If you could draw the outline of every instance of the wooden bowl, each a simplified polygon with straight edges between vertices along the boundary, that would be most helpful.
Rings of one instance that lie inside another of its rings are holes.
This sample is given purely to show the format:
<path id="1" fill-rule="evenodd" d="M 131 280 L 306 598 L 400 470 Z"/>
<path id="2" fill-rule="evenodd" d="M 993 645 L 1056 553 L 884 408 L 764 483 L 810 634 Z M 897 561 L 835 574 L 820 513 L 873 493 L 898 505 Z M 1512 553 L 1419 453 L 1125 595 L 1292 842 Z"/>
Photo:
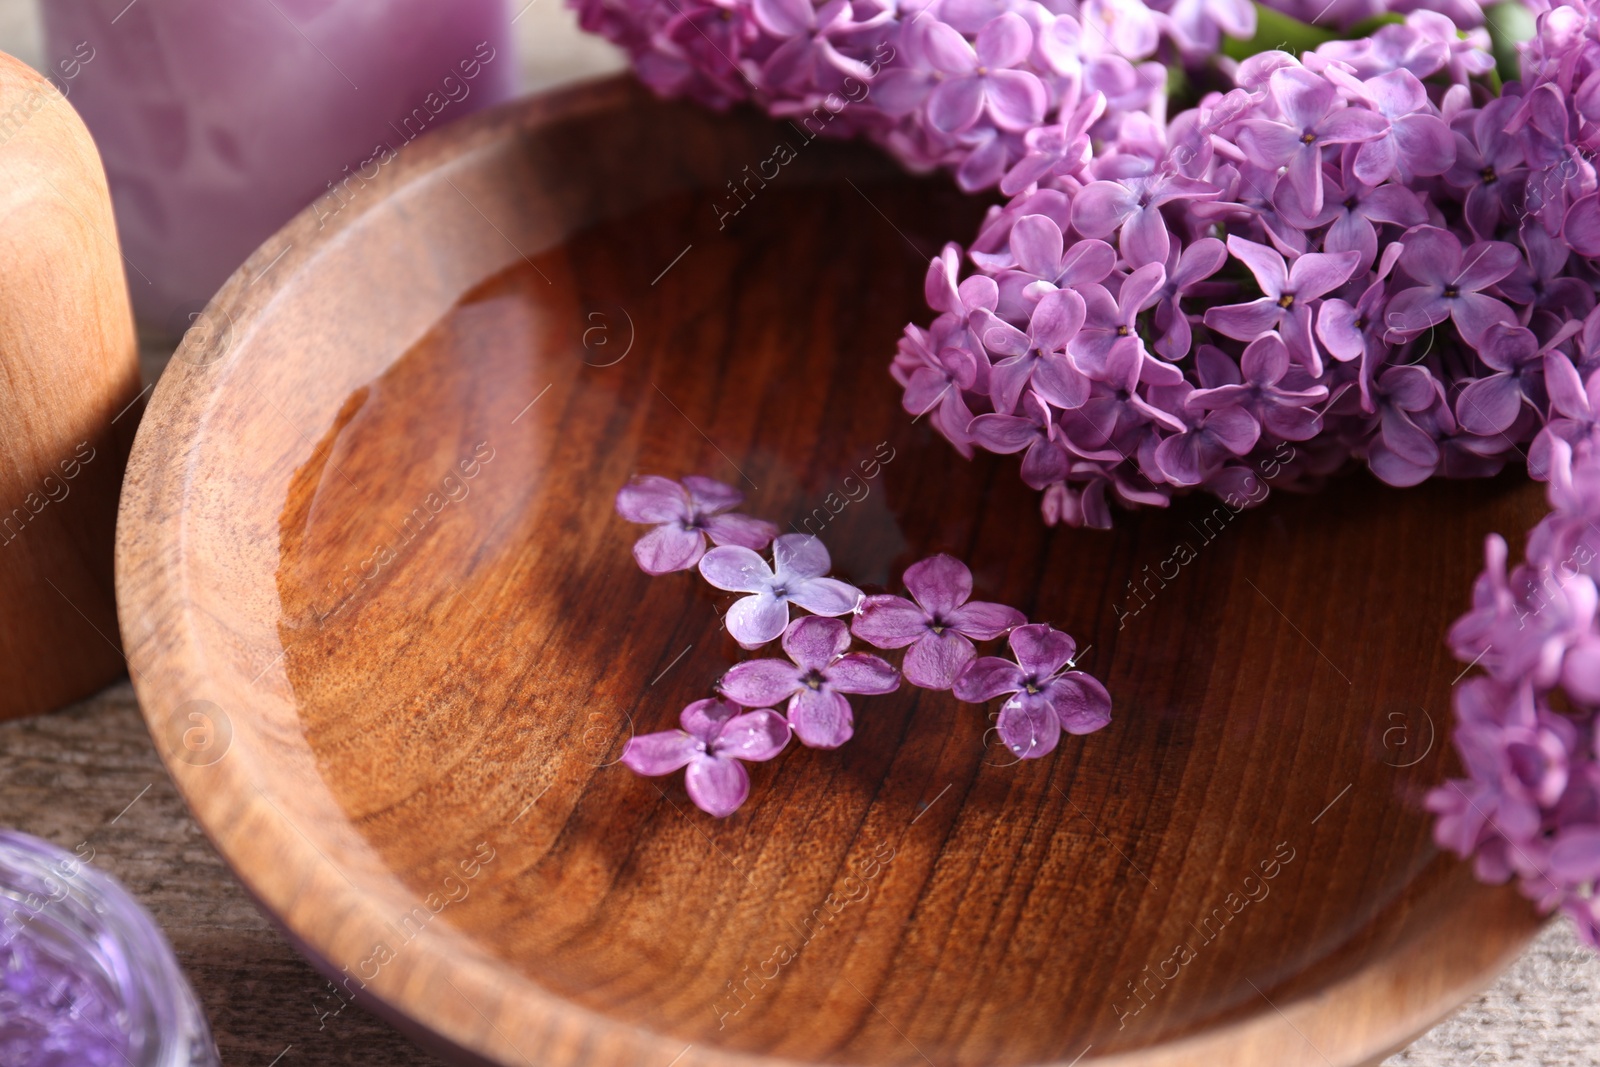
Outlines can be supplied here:
<path id="1" fill-rule="evenodd" d="M 147 721 L 194 813 L 252 893 L 333 979 L 328 996 L 365 1002 L 466 1062 L 553 1065 L 1350 1065 L 1398 1048 L 1492 978 L 1537 928 L 1530 906 L 1433 848 L 1421 797 L 1450 772 L 1448 624 L 1464 607 L 1486 531 L 1524 531 L 1542 510 L 1539 489 L 1518 478 L 1390 491 L 1362 473 L 1236 515 L 1210 497 L 1120 518 L 1114 533 L 1044 528 L 1010 457 L 966 462 L 900 406 L 886 367 L 903 321 L 926 318 L 920 280 L 941 241 L 969 236 L 982 207 L 939 180 L 909 180 L 868 149 L 809 140 L 806 127 L 658 102 L 616 79 L 517 104 L 414 143 L 351 194 L 339 214 L 304 213 L 240 268 L 164 376 L 138 437 L 119 520 L 118 577 L 122 627 Z M 857 737 L 837 753 L 794 748 L 755 769 L 751 802 L 722 822 L 694 810 L 677 779 L 641 779 L 615 763 L 629 735 L 666 728 L 741 655 L 718 624 L 728 600 L 691 573 L 649 579 L 629 558 L 637 529 L 613 515 L 612 493 L 638 471 L 716 476 L 745 487 L 749 510 L 822 535 L 844 577 L 881 588 L 911 560 L 945 549 L 972 563 L 978 591 L 1073 632 L 1117 702 L 1111 728 L 1019 766 L 992 740 L 990 711 L 913 689 L 857 702 Z"/>

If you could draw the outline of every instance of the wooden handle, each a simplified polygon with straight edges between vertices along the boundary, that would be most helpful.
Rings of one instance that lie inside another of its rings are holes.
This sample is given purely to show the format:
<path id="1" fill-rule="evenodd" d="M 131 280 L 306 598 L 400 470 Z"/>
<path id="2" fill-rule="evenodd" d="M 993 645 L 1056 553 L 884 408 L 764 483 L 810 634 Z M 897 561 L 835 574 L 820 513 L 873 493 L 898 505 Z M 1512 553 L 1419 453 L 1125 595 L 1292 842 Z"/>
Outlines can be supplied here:
<path id="1" fill-rule="evenodd" d="M 0 719 L 44 711 L 94 691 L 124 671 L 114 606 L 112 566 L 114 524 L 122 472 L 139 413 L 140 381 L 134 328 L 105 175 L 95 146 L 77 114 L 53 84 L 11 56 L 0 54 Z"/>

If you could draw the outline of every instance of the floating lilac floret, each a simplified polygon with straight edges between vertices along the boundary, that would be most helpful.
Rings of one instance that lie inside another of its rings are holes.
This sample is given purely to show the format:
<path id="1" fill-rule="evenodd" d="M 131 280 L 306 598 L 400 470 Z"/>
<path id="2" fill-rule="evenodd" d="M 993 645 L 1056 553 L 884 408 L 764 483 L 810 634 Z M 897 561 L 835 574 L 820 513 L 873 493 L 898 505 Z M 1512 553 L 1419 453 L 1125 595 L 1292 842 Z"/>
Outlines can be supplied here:
<path id="1" fill-rule="evenodd" d="M 707 536 L 717 546 L 736 546 L 755 551 L 764 550 L 777 534 L 777 528 L 768 522 L 729 511 L 743 501 L 743 493 L 723 483 L 701 476 L 686 476 L 681 483 L 654 474 L 636 477 L 618 492 L 615 504 L 618 515 L 631 522 L 657 525 L 634 544 L 633 554 L 638 564 L 647 574 L 658 575 L 694 567 L 705 554 Z"/>
<path id="2" fill-rule="evenodd" d="M 1062 730 L 1075 735 L 1089 734 L 1110 723 L 1111 700 L 1103 685 L 1090 675 L 1072 668 L 1077 645 L 1071 637 L 1044 624 L 1030 624 L 1013 629 L 1008 640 L 1016 662 L 998 657 L 983 657 L 970 662 L 954 682 L 954 695 L 960 700 L 980 704 L 1002 694 L 1015 694 L 1002 705 L 997 724 L 1003 742 L 1021 759 L 1040 758 L 1056 749 Z"/>
<path id="3" fill-rule="evenodd" d="M 739 708 L 722 699 L 703 699 L 686 706 L 679 716 L 683 728 L 633 737 L 625 747 L 621 762 L 640 775 L 661 776 L 686 767 L 685 787 L 694 804 L 715 817 L 725 817 L 737 809 L 749 795 L 750 780 L 742 762 L 770 761 L 784 749 L 792 731 L 783 717 L 769 707 L 742 713 Z"/>
<path id="4" fill-rule="evenodd" d="M 901 667 L 906 680 L 917 686 L 937 690 L 951 689 L 959 672 L 977 655 L 972 642 L 994 639 L 1027 620 L 1016 608 L 992 602 L 970 601 L 973 579 L 967 566 L 952 557 L 941 553 L 908 567 L 902 578 L 913 599 L 890 595 L 868 596 L 851 628 L 855 635 L 881 649 L 907 648 Z"/>
<path id="5" fill-rule="evenodd" d="M 728 632 L 747 650 L 759 647 L 782 635 L 789 624 L 790 602 L 816 615 L 833 617 L 855 612 L 864 598 L 859 589 L 842 581 L 825 576 L 832 565 L 826 548 L 813 534 L 792 533 L 779 536 L 772 543 L 773 564 L 769 566 L 758 553 L 742 545 L 714 548 L 699 561 L 700 572 L 710 584 L 727 591 L 749 593 L 729 607 L 724 619 Z"/>
<path id="6" fill-rule="evenodd" d="M 724 696 L 744 706 L 765 706 L 787 701 L 788 718 L 797 738 L 810 748 L 837 749 L 853 735 L 853 713 L 845 694 L 873 695 L 891 692 L 899 686 L 900 674 L 882 658 L 866 653 L 846 653 L 851 643 L 848 626 L 837 619 L 812 616 L 797 619 L 783 635 L 783 649 L 792 662 L 776 659 L 745 660 L 729 670 L 719 685 Z"/>

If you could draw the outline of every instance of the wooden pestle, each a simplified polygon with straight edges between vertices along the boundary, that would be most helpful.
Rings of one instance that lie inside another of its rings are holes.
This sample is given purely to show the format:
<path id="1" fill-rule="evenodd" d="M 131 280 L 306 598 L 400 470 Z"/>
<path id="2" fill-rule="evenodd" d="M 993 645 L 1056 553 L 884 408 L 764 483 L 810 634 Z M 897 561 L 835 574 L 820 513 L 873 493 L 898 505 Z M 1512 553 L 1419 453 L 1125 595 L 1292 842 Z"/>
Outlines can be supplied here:
<path id="1" fill-rule="evenodd" d="M 134 327 L 105 173 L 89 132 L 55 84 L 8 55 L 0 53 L 0 719 L 49 710 L 101 688 L 125 671 L 114 605 L 113 538 L 120 485 L 142 398 Z"/>

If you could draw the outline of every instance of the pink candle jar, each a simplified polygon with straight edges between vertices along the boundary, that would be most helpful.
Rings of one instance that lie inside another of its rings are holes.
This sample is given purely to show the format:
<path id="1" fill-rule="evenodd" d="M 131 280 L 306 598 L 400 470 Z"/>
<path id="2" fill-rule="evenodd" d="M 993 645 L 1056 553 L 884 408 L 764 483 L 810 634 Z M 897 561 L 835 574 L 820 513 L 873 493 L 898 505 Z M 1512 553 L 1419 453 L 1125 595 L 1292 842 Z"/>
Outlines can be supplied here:
<path id="1" fill-rule="evenodd" d="M 97 141 L 108 175 L 135 312 L 146 329 L 175 336 L 243 260 L 294 213 L 315 201 L 333 215 L 417 135 L 514 95 L 519 74 L 510 43 L 509 0 L 55 0 L 42 6 L 48 60 L 71 56 L 75 75 L 62 85 Z"/>

